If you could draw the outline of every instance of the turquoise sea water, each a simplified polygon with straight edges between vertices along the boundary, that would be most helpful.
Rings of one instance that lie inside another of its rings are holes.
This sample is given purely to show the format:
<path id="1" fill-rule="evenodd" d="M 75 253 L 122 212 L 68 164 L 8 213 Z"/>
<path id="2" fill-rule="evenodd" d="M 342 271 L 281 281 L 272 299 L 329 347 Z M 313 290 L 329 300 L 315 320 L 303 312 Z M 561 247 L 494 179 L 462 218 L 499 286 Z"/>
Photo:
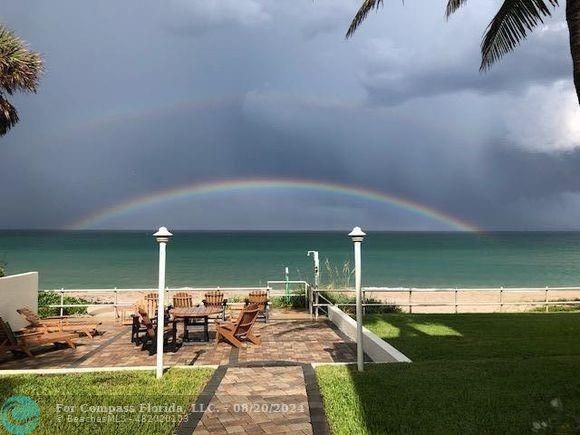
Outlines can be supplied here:
<path id="1" fill-rule="evenodd" d="M 432 287 L 455 286 L 461 287 L 510 286 L 580 286 L 580 232 L 510 232 L 479 234 L 467 233 L 374 233 L 369 230 L 363 246 L 363 285 Z M 244 286 L 265 285 L 267 280 L 283 279 L 284 266 L 289 266 L 291 279 L 312 281 L 312 261 L 306 254 L 308 250 L 319 250 L 322 263 L 327 257 L 333 266 L 341 268 L 344 262 L 352 259 L 352 244 L 345 233 L 319 232 L 303 233 L 281 232 L 176 232 L 168 247 L 167 286 Z M 9 274 L 33 270 L 40 271 L 41 288 L 125 288 L 156 287 L 157 273 L 157 246 L 150 231 L 118 232 L 96 232 L 0 231 L 0 259 L 6 261 Z M 322 266 L 322 281 L 328 280 L 328 274 Z"/>

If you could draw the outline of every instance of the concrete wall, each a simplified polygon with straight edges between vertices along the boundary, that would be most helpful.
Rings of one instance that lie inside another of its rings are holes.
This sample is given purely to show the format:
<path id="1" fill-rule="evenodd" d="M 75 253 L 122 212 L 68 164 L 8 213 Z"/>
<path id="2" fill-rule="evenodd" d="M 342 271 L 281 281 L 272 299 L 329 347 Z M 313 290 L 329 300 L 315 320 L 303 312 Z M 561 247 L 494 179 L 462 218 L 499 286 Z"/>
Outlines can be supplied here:
<path id="1" fill-rule="evenodd" d="M 31 272 L 21 274 L 8 276 L 0 278 L 0 316 L 4 321 L 8 321 L 14 331 L 27 325 L 27 322 L 21 318 L 16 309 L 24 306 L 28 306 L 37 312 L 38 302 L 38 272 Z"/>
<path id="2" fill-rule="evenodd" d="M 375 362 L 411 362 L 411 360 L 402 353 L 369 330 L 363 326 L 363 348 L 366 354 Z M 328 306 L 328 318 L 346 335 L 355 342 L 356 340 L 356 321 L 337 307 L 333 306 Z"/>

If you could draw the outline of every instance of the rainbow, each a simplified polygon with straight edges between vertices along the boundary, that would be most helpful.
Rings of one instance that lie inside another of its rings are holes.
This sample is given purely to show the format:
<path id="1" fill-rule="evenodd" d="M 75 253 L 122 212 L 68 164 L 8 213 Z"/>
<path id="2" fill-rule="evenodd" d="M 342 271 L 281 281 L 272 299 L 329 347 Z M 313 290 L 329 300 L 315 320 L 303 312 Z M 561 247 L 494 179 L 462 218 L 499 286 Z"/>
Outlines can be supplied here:
<path id="1" fill-rule="evenodd" d="M 186 185 L 163 190 L 147 195 L 129 200 L 98 211 L 70 225 L 67 229 L 87 229 L 96 228 L 102 221 L 149 206 L 173 200 L 186 199 L 216 193 L 224 193 L 270 189 L 291 189 L 314 192 L 339 194 L 359 199 L 374 201 L 387 204 L 434 220 L 443 223 L 451 229 L 455 230 L 473 232 L 481 232 L 481 229 L 471 224 L 435 209 L 408 199 L 402 198 L 380 191 L 366 188 L 316 180 L 292 179 L 232 179 Z"/>

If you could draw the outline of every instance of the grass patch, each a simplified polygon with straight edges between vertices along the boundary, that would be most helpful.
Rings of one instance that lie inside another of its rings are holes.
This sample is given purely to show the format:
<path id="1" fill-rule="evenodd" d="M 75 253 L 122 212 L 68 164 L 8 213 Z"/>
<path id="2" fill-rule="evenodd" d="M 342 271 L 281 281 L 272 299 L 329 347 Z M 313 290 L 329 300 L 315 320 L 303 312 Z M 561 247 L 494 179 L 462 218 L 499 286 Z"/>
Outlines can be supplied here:
<path id="1" fill-rule="evenodd" d="M 81 434 L 116 434 L 133 433 L 166 434 L 171 432 L 205 385 L 213 373 L 213 369 L 170 369 L 159 382 L 153 372 L 121 372 L 54 375 L 24 375 L 0 377 L 0 401 L 15 395 L 26 395 L 36 401 L 41 410 L 39 423 L 34 433 L 43 434 L 68 433 Z M 109 406 L 114 408 L 112 413 L 106 412 Z"/>
<path id="2" fill-rule="evenodd" d="M 439 362 L 422 362 L 411 364 L 367 365 L 363 374 L 358 373 L 354 367 L 336 366 L 322 366 L 317 368 L 317 374 L 324 399 L 325 409 L 334 434 L 364 434 L 368 433 L 411 434 L 427 433 L 446 434 L 486 433 L 491 434 L 530 433 L 534 423 L 548 422 L 558 413 L 549 403 L 556 398 L 560 399 L 569 415 L 580 415 L 580 382 L 578 378 L 579 357 L 551 357 L 514 361 L 488 360 L 475 361 L 468 364 L 458 361 L 446 362 L 444 366 Z M 576 433 L 571 431 L 559 433 Z"/>
<path id="3" fill-rule="evenodd" d="M 383 339 L 387 341 L 414 361 L 425 360 L 459 360 L 485 358 L 495 358 L 570 355 L 580 355 L 580 340 L 575 339 L 580 335 L 580 317 L 573 313 L 529 313 L 487 314 L 397 314 L 381 316 L 368 316 L 364 324 Z"/>
<path id="4" fill-rule="evenodd" d="M 579 314 L 564 313 L 544 314 L 513 314 L 425 314 L 409 315 L 397 314 L 369 316 L 365 325 L 414 360 L 411 364 L 366 365 L 364 374 L 358 373 L 354 367 L 321 366 L 316 370 L 323 396 L 325 409 L 334 434 L 391 433 L 397 434 L 428 433 L 462 434 L 467 433 L 578 433 L 580 429 L 580 377 L 580 345 L 577 339 L 580 329 Z"/>

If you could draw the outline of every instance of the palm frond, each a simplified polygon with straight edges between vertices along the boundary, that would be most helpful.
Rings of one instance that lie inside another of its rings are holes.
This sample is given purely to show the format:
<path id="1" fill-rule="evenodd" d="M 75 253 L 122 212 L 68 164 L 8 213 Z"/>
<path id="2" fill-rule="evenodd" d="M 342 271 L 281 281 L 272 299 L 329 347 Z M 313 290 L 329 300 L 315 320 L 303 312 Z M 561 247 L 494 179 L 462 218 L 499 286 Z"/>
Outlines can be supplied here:
<path id="1" fill-rule="evenodd" d="M 14 126 L 19 120 L 17 112 L 15 108 L 0 94 L 0 137 L 6 134 L 10 128 Z"/>
<path id="2" fill-rule="evenodd" d="M 378 7 L 383 5 L 383 0 L 363 0 L 363 2 L 352 21 L 348 29 L 346 34 L 346 38 L 350 38 L 366 18 L 370 11 L 374 9 L 378 9 Z"/>
<path id="3" fill-rule="evenodd" d="M 554 7 L 558 5 L 558 0 L 504 0 L 504 2 L 495 16 L 487 27 L 481 46 L 482 58 L 480 70 L 487 70 L 504 55 L 514 49 L 538 24 L 543 23 L 543 18 L 551 16 L 549 5 Z"/>
<path id="4" fill-rule="evenodd" d="M 468 0 L 449 0 L 446 7 L 446 18 L 448 18 L 455 12 L 464 5 L 467 1 Z"/>
<path id="5" fill-rule="evenodd" d="M 28 48 L 27 44 L 6 28 L 0 24 L 0 86 L 6 93 L 11 94 L 17 90 L 27 92 L 35 92 L 39 83 L 39 79 L 43 69 L 43 65 L 41 57 L 38 53 L 32 51 Z"/>

